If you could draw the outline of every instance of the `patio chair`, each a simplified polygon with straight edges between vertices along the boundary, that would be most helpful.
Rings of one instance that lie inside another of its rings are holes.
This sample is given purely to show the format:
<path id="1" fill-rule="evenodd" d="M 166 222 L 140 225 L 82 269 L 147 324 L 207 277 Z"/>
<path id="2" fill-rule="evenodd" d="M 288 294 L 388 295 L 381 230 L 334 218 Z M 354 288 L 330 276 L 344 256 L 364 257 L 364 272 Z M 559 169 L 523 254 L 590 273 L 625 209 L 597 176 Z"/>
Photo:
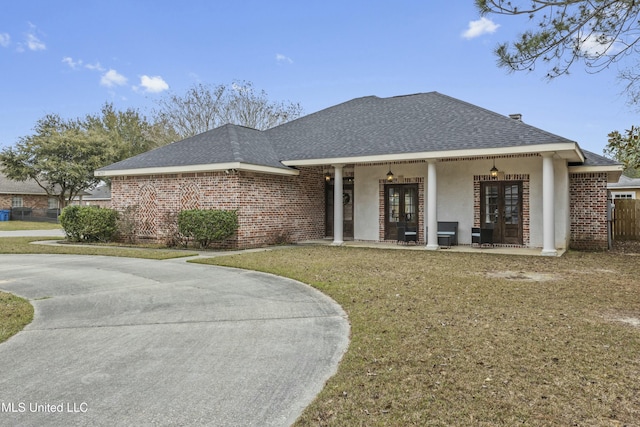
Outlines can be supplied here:
<path id="1" fill-rule="evenodd" d="M 410 240 L 417 244 L 417 226 L 410 226 L 403 222 L 397 222 L 397 242 L 408 243 Z"/>
<path id="2" fill-rule="evenodd" d="M 493 228 L 488 228 L 472 227 L 472 233 L 471 231 L 472 241 L 472 245 L 476 245 L 482 248 L 482 247 L 493 246 Z"/>

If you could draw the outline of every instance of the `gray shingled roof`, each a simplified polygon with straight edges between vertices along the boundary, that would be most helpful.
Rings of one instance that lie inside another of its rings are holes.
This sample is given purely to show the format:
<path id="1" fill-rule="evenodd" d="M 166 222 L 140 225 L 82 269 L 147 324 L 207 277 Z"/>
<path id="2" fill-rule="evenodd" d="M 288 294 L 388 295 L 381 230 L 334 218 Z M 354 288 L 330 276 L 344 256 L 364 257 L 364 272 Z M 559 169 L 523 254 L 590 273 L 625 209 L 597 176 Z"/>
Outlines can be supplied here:
<path id="1" fill-rule="evenodd" d="M 25 195 L 47 195 L 46 191 L 39 186 L 36 182 L 32 180 L 20 181 L 15 181 L 7 178 L 4 174 L 0 173 L 0 194 Z"/>
<path id="2" fill-rule="evenodd" d="M 619 165 L 619 163 L 613 160 L 609 159 L 605 157 L 591 152 L 586 150 L 582 150 L 585 157 L 585 161 L 580 165 L 587 166 L 608 166 Z M 574 163 L 570 163 L 570 165 L 577 165 Z"/>
<path id="3" fill-rule="evenodd" d="M 355 99 L 265 131 L 284 160 L 296 160 L 411 153 L 438 151 L 509 147 L 541 144 L 574 142 L 526 124 L 522 122 L 436 92 L 387 98 L 369 97 Z"/>
<path id="4" fill-rule="evenodd" d="M 107 185 L 102 185 L 91 190 L 87 190 L 83 195 L 83 200 L 111 200 L 111 188 Z"/>
<path id="5" fill-rule="evenodd" d="M 640 178 L 631 178 L 624 175 L 621 175 L 618 182 L 616 183 L 609 183 L 608 186 L 610 188 L 631 188 L 633 187 L 640 188 Z"/>
<path id="6" fill-rule="evenodd" d="M 280 161 L 264 132 L 241 126 L 228 124 L 192 137 L 150 151 L 99 169 L 104 171 L 159 167 L 186 166 L 236 162 L 287 169 Z"/>
<path id="7" fill-rule="evenodd" d="M 456 150 L 517 147 L 531 145 L 566 143 L 575 142 L 508 117 L 436 92 L 410 95 L 387 98 L 371 96 L 352 100 L 317 112 L 265 131 L 260 131 L 234 125 L 227 125 L 148 152 L 101 169 L 103 171 L 161 167 L 202 165 L 235 162 L 280 168 L 286 168 L 281 161 L 340 158 Z M 596 163 L 602 162 L 594 155 L 587 158 Z"/>

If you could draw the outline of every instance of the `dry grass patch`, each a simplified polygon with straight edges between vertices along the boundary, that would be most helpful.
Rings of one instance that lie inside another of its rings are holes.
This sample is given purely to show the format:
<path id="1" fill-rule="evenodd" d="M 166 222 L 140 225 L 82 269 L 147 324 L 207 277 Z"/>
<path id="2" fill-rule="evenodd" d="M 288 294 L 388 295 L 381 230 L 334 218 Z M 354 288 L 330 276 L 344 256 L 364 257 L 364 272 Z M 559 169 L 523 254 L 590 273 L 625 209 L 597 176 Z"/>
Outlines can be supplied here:
<path id="1" fill-rule="evenodd" d="M 84 255 L 96 255 L 153 259 L 159 260 L 197 255 L 197 253 L 188 251 L 151 249 L 135 247 L 100 246 L 96 245 L 61 245 L 57 246 L 33 244 L 30 242 L 52 240 L 61 240 L 57 238 L 31 237 L 2 237 L 0 240 L 0 254 L 61 254 Z"/>
<path id="2" fill-rule="evenodd" d="M 3 342 L 20 331 L 33 320 L 33 308 L 29 302 L 24 299 L 11 294 L 0 291 L 0 343 Z"/>
<path id="3" fill-rule="evenodd" d="M 210 259 L 206 262 L 270 272 L 309 283 L 333 298 L 347 311 L 352 328 L 351 344 L 334 377 L 298 421 L 297 425 L 367 426 L 450 425 L 636 425 L 640 415 L 640 330 L 627 323 L 607 320 L 604 315 L 624 314 L 619 318 L 640 317 L 640 284 L 635 265 L 628 256 L 611 254 L 568 253 L 562 258 L 526 257 L 330 247 L 302 247 L 297 249 L 254 253 Z"/>

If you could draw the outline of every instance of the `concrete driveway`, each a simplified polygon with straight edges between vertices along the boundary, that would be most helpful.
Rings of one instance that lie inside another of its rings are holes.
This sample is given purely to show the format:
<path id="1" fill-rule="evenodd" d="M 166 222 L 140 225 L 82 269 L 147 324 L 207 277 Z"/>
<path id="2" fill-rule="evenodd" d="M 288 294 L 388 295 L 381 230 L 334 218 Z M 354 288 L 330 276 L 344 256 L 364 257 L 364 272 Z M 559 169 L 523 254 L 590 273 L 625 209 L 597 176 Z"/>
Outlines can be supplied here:
<path id="1" fill-rule="evenodd" d="M 35 307 L 35 320 L 21 332 L 0 346 L 0 423 L 6 425 L 39 426 L 104 425 L 139 425 L 289 426 L 313 399 L 333 373 L 348 344 L 349 328 L 345 313 L 337 304 L 319 292 L 301 283 L 266 274 L 186 263 L 182 260 L 160 261 L 90 256 L 48 255 L 0 255 L 0 289 L 28 298 Z"/>

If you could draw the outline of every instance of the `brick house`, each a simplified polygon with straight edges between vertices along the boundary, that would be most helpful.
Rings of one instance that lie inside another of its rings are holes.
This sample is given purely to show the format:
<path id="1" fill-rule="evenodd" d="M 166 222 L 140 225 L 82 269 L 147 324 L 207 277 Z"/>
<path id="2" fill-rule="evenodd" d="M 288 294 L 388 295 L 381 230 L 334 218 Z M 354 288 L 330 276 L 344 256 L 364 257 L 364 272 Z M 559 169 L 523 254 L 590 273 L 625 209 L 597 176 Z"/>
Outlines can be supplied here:
<path id="1" fill-rule="evenodd" d="M 418 241 L 426 243 L 426 249 L 439 249 L 437 233 L 438 221 L 458 222 L 458 244 L 472 244 L 472 227 L 491 228 L 495 245 L 540 248 L 544 255 L 556 255 L 559 248 L 607 249 L 608 238 L 607 209 L 607 184 L 618 180 L 622 166 L 601 156 L 583 150 L 575 142 L 524 123 L 519 115 L 504 116 L 436 92 L 387 98 L 369 97 L 354 99 L 262 132 L 236 125 L 227 125 L 99 169 L 95 175 L 112 178 L 112 206 L 120 211 L 135 205 L 138 239 L 165 240 L 175 229 L 175 213 L 190 208 L 238 209 L 240 227 L 235 237 L 224 244 L 228 247 L 245 248 L 331 237 L 336 245 L 347 239 L 367 241 L 396 241 L 399 225 L 416 227 Z"/>
<path id="2" fill-rule="evenodd" d="M 39 186 L 34 180 L 19 181 L 15 181 L 8 178 L 0 172 L 0 209 L 5 210 L 11 210 L 11 219 L 27 219 L 30 217 L 56 217 L 59 212 L 59 202 L 57 198 L 49 196 L 44 189 Z"/>

